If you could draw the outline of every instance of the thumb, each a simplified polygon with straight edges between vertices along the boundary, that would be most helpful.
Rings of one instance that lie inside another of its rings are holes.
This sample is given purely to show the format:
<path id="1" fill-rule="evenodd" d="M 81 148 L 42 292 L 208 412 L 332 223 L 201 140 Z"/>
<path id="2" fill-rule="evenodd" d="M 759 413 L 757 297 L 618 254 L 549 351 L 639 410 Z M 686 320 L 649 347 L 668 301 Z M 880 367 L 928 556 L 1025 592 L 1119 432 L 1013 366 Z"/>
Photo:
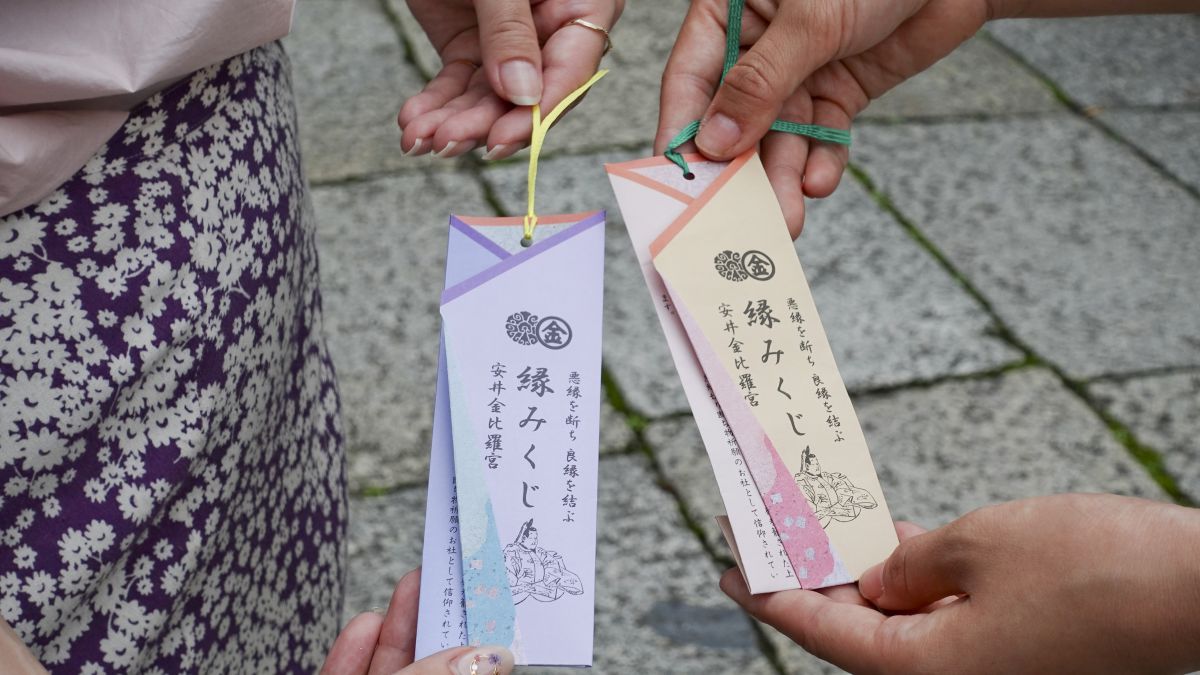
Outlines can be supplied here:
<path id="1" fill-rule="evenodd" d="M 785 102 L 810 74 L 833 58 L 837 48 L 831 37 L 841 32 L 828 13 L 804 8 L 821 3 L 788 3 L 782 5 L 778 13 L 752 48 L 741 57 L 726 75 L 703 119 L 695 144 L 702 153 L 714 159 L 730 159 L 755 146 L 769 130 Z"/>
<path id="2" fill-rule="evenodd" d="M 514 660 L 512 654 L 506 648 L 499 646 L 484 646 L 473 648 L 463 647 L 441 651 L 419 660 L 396 672 L 395 675 L 446 675 L 450 673 L 457 675 L 508 675 L 514 669 Z"/>
<path id="3" fill-rule="evenodd" d="M 968 592 L 968 580 L 979 554 L 977 549 L 956 522 L 941 528 L 904 539 L 886 561 L 865 571 L 859 581 L 860 594 L 881 609 L 897 611 L 919 609 L 944 598 Z"/>
<path id="4" fill-rule="evenodd" d="M 492 88 L 503 98 L 517 105 L 528 106 L 538 103 L 542 96 L 542 69 L 540 45 L 532 16 L 529 0 L 477 0 L 475 4 L 480 30 L 483 65 Z"/>

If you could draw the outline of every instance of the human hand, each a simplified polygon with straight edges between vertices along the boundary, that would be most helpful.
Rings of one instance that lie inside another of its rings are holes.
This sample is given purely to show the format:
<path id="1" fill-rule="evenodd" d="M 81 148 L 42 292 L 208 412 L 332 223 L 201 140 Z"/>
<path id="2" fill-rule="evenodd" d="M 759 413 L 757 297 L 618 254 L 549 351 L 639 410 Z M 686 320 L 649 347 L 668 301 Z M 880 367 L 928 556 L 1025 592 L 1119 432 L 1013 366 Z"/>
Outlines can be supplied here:
<path id="1" fill-rule="evenodd" d="M 848 160 L 848 148 L 780 132 L 767 132 L 774 119 L 846 129 L 871 100 L 936 62 L 974 34 L 990 16 L 989 0 L 747 0 L 740 43 L 747 49 L 719 86 L 724 54 L 728 0 L 694 0 L 680 31 L 663 76 L 655 153 L 661 153 L 669 141 L 692 120 L 703 120 L 695 145 L 701 153 L 715 160 L 727 160 L 757 146 L 793 237 L 799 236 L 804 221 L 804 199 L 826 197 L 835 190 Z"/>
<path id="2" fill-rule="evenodd" d="M 544 109 L 550 109 L 595 74 L 607 43 L 602 33 L 570 22 L 578 18 L 610 30 L 623 10 L 624 0 L 407 0 L 410 8 L 442 58 L 443 67 L 421 92 L 406 101 L 397 118 L 402 131 L 401 147 L 407 156 L 432 151 L 439 157 L 459 156 L 486 141 L 485 159 L 500 159 L 516 152 L 528 142 L 533 128 L 527 107 L 540 102 Z"/>
<path id="3" fill-rule="evenodd" d="M 436 653 L 414 663 L 420 573 L 419 569 L 408 573 L 397 583 L 385 617 L 369 611 L 361 613 L 347 624 L 334 643 L 321 670 L 321 675 L 505 675 L 513 670 L 513 657 L 504 647 L 492 646 L 455 648 Z"/>
<path id="4" fill-rule="evenodd" d="M 939 529 L 904 540 L 886 562 L 863 573 L 856 599 L 845 586 L 828 594 L 800 590 L 751 597 L 736 572 L 722 577 L 722 588 L 752 615 L 774 626 L 810 652 L 854 673 L 996 673 L 1029 672 L 1148 673 L 1186 672 L 1200 667 L 1200 567 L 1195 554 L 1200 548 L 1200 511 L 1127 497 L 1074 494 L 1023 500 L 977 510 Z"/>

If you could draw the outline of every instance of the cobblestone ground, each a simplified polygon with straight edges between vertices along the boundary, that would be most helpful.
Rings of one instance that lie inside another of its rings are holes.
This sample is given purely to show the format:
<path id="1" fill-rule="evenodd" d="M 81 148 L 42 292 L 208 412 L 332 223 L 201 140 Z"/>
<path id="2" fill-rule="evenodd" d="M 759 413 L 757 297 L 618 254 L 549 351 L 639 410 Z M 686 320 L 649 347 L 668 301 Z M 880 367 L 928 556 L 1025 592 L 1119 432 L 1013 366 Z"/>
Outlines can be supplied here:
<path id="1" fill-rule="evenodd" d="M 1107 491 L 1189 503 L 1200 498 L 1200 171 L 1200 16 L 999 23 L 991 26 L 937 66 L 878 101 L 857 124 L 852 168 L 835 196 L 814 204 L 797 247 L 874 453 L 894 515 L 933 527 L 986 503 L 1067 490 Z M 400 157 L 394 117 L 403 97 L 418 90 L 439 63 L 400 0 L 303 0 L 288 47 L 294 61 L 306 161 L 319 221 L 326 314 L 345 404 L 353 494 L 347 614 L 386 603 L 397 577 L 419 563 L 447 213 L 506 214 L 520 211 L 525 169 L 520 159 L 496 164 Z M 596 672 L 837 673 L 743 614 L 716 589 L 717 574 L 730 563 L 710 517 L 722 507 L 600 165 L 647 154 L 655 125 L 658 81 L 686 0 L 631 0 L 607 64 L 614 73 L 550 135 L 538 197 L 546 210 L 609 209 L 604 414 Z"/>

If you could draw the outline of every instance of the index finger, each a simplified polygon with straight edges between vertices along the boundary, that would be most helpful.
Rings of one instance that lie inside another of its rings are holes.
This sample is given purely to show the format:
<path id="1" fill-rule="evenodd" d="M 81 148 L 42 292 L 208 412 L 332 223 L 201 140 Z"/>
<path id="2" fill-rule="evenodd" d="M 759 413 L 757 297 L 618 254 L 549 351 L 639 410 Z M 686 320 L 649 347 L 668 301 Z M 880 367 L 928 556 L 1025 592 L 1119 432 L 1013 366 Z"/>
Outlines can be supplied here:
<path id="1" fill-rule="evenodd" d="M 690 6 L 664 70 L 661 88 L 659 122 L 653 151 L 660 155 L 671 140 L 687 125 L 700 118 L 708 107 L 718 87 L 724 61 L 725 13 L 723 4 L 709 0 L 696 0 Z"/>

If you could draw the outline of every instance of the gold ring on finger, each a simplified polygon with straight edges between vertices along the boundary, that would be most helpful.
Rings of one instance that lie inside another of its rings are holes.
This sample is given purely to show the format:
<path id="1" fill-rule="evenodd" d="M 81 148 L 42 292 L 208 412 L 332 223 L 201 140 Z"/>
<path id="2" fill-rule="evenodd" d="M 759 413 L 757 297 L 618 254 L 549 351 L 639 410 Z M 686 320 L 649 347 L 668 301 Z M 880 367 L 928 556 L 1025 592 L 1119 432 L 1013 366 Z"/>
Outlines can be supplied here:
<path id="1" fill-rule="evenodd" d="M 564 26 L 577 25 L 602 34 L 605 40 L 605 46 L 601 56 L 608 54 L 613 49 L 613 45 L 609 31 L 601 26 L 581 18 L 576 18 L 567 22 Z"/>

